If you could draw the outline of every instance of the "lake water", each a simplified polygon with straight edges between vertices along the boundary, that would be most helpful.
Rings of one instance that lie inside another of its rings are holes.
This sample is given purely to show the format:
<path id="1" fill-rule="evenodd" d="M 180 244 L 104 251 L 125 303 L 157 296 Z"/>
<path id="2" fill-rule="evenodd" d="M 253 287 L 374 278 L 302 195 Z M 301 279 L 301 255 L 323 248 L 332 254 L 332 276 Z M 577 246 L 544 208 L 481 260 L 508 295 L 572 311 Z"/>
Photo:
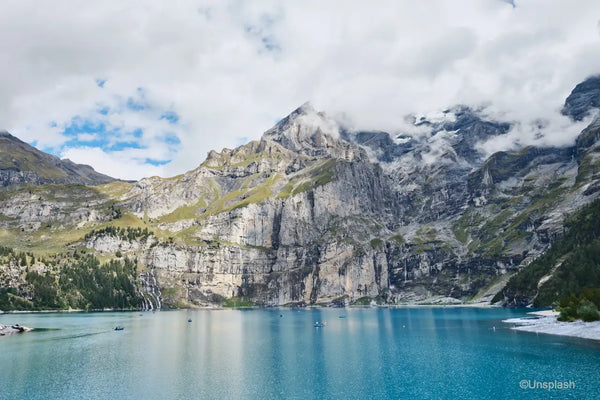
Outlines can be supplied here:
<path id="1" fill-rule="evenodd" d="M 0 338 L 0 399 L 323 399 L 432 399 L 557 398 L 596 399 L 600 390 L 600 344 L 592 341 L 512 331 L 500 320 L 525 315 L 525 310 L 454 308 L 315 309 L 191 310 L 152 312 L 17 314 L 0 314 L 0 324 L 16 323 L 44 329 L 25 334 Z M 576 388 L 559 390 L 520 389 L 520 380 L 544 382 L 573 381 Z M 314 321 L 327 321 L 322 329 L 313 327 Z M 116 325 L 124 326 L 124 331 L 113 331 Z"/>

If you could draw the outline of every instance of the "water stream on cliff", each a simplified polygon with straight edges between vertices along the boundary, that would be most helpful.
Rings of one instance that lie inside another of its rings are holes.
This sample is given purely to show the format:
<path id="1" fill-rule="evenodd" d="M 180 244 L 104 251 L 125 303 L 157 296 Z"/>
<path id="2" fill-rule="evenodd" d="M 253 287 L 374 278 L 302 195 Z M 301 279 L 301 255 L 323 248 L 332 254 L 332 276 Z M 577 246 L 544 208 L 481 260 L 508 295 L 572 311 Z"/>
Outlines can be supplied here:
<path id="1" fill-rule="evenodd" d="M 143 309 L 149 311 L 160 310 L 162 306 L 161 299 L 161 295 L 156 278 L 153 272 L 151 271 L 140 274 L 140 278 L 141 288 L 140 293 L 142 297 L 143 301 Z"/>
<path id="2" fill-rule="evenodd" d="M 507 318 L 523 316 L 527 310 L 456 308 L 422 308 L 368 309 L 320 309 L 194 310 L 143 312 L 0 314 L 0 324 L 18 323 L 42 330 L 0 338 L 0 399 L 183 399 L 206 398 L 249 399 L 310 399 L 423 398 L 448 399 L 477 398 L 596 398 L 600 373 L 600 344 L 592 341 L 514 331 L 500 321 Z M 521 380 L 554 381 L 573 381 L 576 388 L 566 390 L 520 389 Z M 314 328 L 314 321 L 327 321 L 326 327 Z M 125 327 L 124 331 L 113 331 L 116 325 Z"/>

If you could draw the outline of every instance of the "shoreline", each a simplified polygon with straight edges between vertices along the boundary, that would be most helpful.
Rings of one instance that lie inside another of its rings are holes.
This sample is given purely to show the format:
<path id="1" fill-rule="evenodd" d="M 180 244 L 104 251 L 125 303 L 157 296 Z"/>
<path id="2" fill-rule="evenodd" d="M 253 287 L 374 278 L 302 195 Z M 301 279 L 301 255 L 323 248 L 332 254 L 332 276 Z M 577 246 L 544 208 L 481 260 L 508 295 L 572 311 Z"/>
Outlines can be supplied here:
<path id="1" fill-rule="evenodd" d="M 21 314 L 37 314 L 60 313 L 82 313 L 105 312 L 131 312 L 148 311 L 152 310 L 134 309 L 94 309 L 90 310 L 78 309 L 50 309 L 48 310 L 0 310 L 0 315 Z"/>
<path id="2" fill-rule="evenodd" d="M 174 311 L 179 310 L 220 310 L 243 309 L 351 309 L 404 308 L 500 308 L 502 306 L 486 303 L 403 303 L 401 304 L 354 305 L 349 305 L 340 307 L 336 306 L 322 305 L 309 305 L 301 307 L 280 305 L 272 306 L 255 306 L 235 307 L 211 306 L 199 306 L 155 309 L 151 310 L 145 309 L 94 309 L 90 310 L 80 309 L 18 310 L 0 310 L 0 315 L 21 314 L 38 314 L 61 313 L 81 313 L 124 312 Z"/>
<path id="3" fill-rule="evenodd" d="M 572 337 L 591 340 L 600 341 L 600 321 L 586 322 L 579 320 L 571 322 L 566 322 L 558 321 L 557 317 L 559 313 L 553 310 L 543 310 L 545 311 L 530 312 L 531 317 L 514 318 L 503 320 L 502 322 L 514 325 L 509 329 L 526 332 L 539 333 L 560 336 Z"/>

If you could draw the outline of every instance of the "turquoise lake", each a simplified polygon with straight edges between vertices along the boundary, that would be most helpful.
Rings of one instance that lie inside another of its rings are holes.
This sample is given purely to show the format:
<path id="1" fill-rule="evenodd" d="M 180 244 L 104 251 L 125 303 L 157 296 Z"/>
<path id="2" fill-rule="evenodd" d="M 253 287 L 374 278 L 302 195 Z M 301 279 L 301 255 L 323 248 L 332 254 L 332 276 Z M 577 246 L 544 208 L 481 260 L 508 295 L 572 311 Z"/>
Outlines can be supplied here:
<path id="1" fill-rule="evenodd" d="M 460 308 L 368 308 L 364 309 L 309 309 L 188 310 L 151 312 L 59 313 L 37 314 L 1 314 L 0 324 L 18 323 L 40 329 L 30 333 L 0 338 L 0 399 L 338 399 L 482 399 L 553 398 L 597 399 L 600 391 L 600 342 L 514 331 L 500 320 L 525 315 L 527 310 Z M 520 380 L 544 382 L 573 381 L 576 388 L 562 390 L 520 389 Z M 314 328 L 314 321 L 327 321 L 325 328 Z M 124 326 L 124 331 L 113 331 L 116 325 Z"/>

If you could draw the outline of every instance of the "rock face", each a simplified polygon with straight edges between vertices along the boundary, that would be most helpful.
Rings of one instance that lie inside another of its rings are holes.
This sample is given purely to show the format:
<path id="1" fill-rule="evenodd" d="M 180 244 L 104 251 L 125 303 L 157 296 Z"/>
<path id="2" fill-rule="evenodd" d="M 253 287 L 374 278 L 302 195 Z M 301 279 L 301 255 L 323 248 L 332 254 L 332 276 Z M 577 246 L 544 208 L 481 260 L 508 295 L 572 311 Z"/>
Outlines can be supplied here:
<path id="1" fill-rule="evenodd" d="M 94 188 L 72 185 L 24 187 L 1 193 L 0 228 L 30 244 L 30 248 L 47 245 L 39 238 L 43 231 L 65 248 L 96 252 L 103 257 L 129 257 L 137 261 L 145 307 L 221 304 L 231 299 L 263 305 L 434 302 L 451 303 L 474 298 L 485 302 L 500 290 L 505 279 L 543 252 L 562 233 L 564 217 L 600 196 L 600 120 L 596 119 L 582 132 L 574 146 L 566 148 L 524 148 L 514 152 L 500 152 L 486 158 L 478 149 L 481 143 L 511 130 L 508 123 L 486 120 L 474 110 L 460 106 L 432 116 L 414 118 L 416 133 L 354 132 L 343 129 L 336 122 L 305 103 L 257 140 L 237 148 L 211 152 L 199 167 L 174 178 L 147 178 L 134 183 L 116 182 Z M 90 229 L 107 226 L 147 228 L 153 234 L 115 236 Z M 585 95 L 586 101 L 566 100 L 570 110 L 596 107 L 592 95 Z M 573 93 L 594 92 L 593 87 Z"/>
<path id="2" fill-rule="evenodd" d="M 450 301 L 474 296 L 499 278 L 516 270 L 542 252 L 561 231 L 564 216 L 593 199 L 574 153 L 580 152 L 585 160 L 595 157 L 583 143 L 576 149 L 526 148 L 518 152 L 500 152 L 485 160 L 476 150 L 477 141 L 508 132 L 507 124 L 481 120 L 474 112 L 461 106 L 432 123 L 421 119 L 419 123 L 430 127 L 430 133 L 420 140 L 399 135 L 394 139 L 385 132 L 340 132 L 334 121 L 304 105 L 264 134 L 260 142 L 254 142 L 237 149 L 211 153 L 205 163 L 176 182 L 147 181 L 133 189 L 132 200 L 124 201 L 140 216 L 146 213 L 159 221 L 171 221 L 177 213 L 183 220 L 160 224 L 186 236 L 186 241 L 155 246 L 145 256 L 145 265 L 153 270 L 161 287 L 175 296 L 171 299 L 188 304 L 217 303 L 234 296 L 265 305 L 370 302 Z M 195 205 L 183 216 L 172 204 L 186 203 Z"/>
<path id="3" fill-rule="evenodd" d="M 116 211 L 113 205 L 114 201 L 92 188 L 81 185 L 73 184 L 71 185 L 56 185 L 26 186 L 15 188 L 8 188 L 0 191 L 0 199 L 2 206 L 0 217 L 0 229 L 18 234 L 18 239 L 27 241 L 27 235 L 64 233 L 69 229 L 110 221 L 116 217 Z"/>
<path id="4" fill-rule="evenodd" d="M 389 289 L 388 271 L 389 266 L 383 241 L 376 246 L 369 245 L 370 239 L 391 234 L 389 229 L 377 222 L 382 215 L 392 221 L 397 208 L 391 187 L 380 167 L 370 162 L 364 150 L 353 144 L 337 139 L 323 129 L 334 129 L 334 123 L 305 105 L 264 135 L 260 143 L 251 143 L 238 149 L 212 153 L 200 169 L 186 175 L 179 184 L 191 182 L 191 186 L 177 187 L 189 198 L 200 202 L 193 225 L 187 229 L 188 245 L 157 245 L 147 254 L 145 264 L 156 271 L 159 280 L 173 288 L 183 288 L 185 301 L 198 304 L 220 301 L 232 297 L 241 297 L 263 304 L 310 303 L 384 295 Z M 152 203 L 128 203 L 141 215 L 145 213 L 157 218 L 156 205 L 159 200 L 164 213 L 170 211 L 171 200 L 151 195 L 154 186 L 135 187 L 136 198 L 152 199 Z M 138 190 L 150 191 L 140 196 Z"/>
<path id="5" fill-rule="evenodd" d="M 561 113 L 569 116 L 573 119 L 579 121 L 585 117 L 593 110 L 600 108 L 600 76 L 593 76 L 578 84 L 567 98 Z"/>
<path id="6" fill-rule="evenodd" d="M 74 163 L 68 159 L 62 160 L 54 156 L 42 152 L 4 131 L 0 131 L 0 188 L 10 186 L 22 184 L 32 184 L 37 185 L 49 183 L 75 183 L 96 185 L 115 181 L 115 179 L 97 172 L 92 167 Z"/>

